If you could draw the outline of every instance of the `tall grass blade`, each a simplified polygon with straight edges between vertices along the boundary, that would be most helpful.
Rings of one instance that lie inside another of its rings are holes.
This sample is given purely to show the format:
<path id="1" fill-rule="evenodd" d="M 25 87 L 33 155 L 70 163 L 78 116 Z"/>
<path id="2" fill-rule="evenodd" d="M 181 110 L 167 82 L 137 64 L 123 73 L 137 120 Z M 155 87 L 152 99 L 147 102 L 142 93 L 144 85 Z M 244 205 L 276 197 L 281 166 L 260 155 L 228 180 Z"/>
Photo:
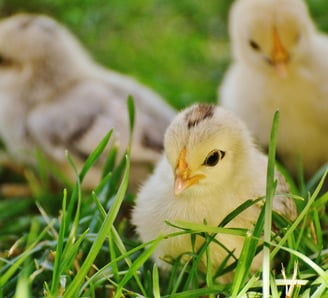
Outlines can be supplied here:
<path id="1" fill-rule="evenodd" d="M 239 258 L 232 285 L 232 296 L 235 297 L 237 296 L 240 290 L 244 285 L 246 279 L 251 267 L 251 264 L 256 253 L 256 249 L 258 244 L 258 241 L 263 231 L 264 219 L 265 210 L 262 208 L 258 219 L 254 228 L 253 232 L 249 231 L 246 235 L 241 253 Z"/>
<path id="2" fill-rule="evenodd" d="M 130 95 L 129 95 L 127 100 L 128 112 L 129 116 L 130 132 L 130 136 L 134 135 L 133 134 L 135 121 L 135 107 L 133 97 Z"/>
<path id="3" fill-rule="evenodd" d="M 100 156 L 104 151 L 110 139 L 113 132 L 113 130 L 110 130 L 105 136 L 95 149 L 89 156 L 85 162 L 83 167 L 81 171 L 80 172 L 79 177 L 82 184 L 82 182 L 85 176 L 90 169 L 95 163 L 99 158 Z"/>
<path id="4" fill-rule="evenodd" d="M 159 275 L 158 268 L 156 264 L 154 264 L 153 269 L 152 279 L 153 281 L 153 294 L 154 298 L 160 298 L 161 296 L 160 292 Z"/>
<path id="5" fill-rule="evenodd" d="M 266 198 L 265 202 L 264 231 L 264 240 L 267 244 L 271 241 L 272 223 L 272 202 L 276 186 L 275 177 L 274 179 L 275 169 L 275 162 L 277 139 L 279 120 L 279 111 L 276 111 L 274 115 L 270 138 L 268 157 L 267 175 Z M 269 297 L 270 293 L 270 276 L 271 272 L 270 257 L 270 247 L 264 245 L 263 252 L 263 271 L 262 275 L 263 281 L 263 297 Z"/>
<path id="6" fill-rule="evenodd" d="M 66 228 L 67 224 L 66 221 L 67 219 L 66 212 L 67 192 L 68 191 L 64 190 L 62 206 L 60 227 L 58 236 L 56 250 L 56 254 L 54 262 L 54 267 L 52 279 L 51 288 L 50 290 L 52 295 L 56 295 L 58 287 L 59 287 L 61 270 L 60 271 L 62 252 L 63 254 L 64 241 Z"/>

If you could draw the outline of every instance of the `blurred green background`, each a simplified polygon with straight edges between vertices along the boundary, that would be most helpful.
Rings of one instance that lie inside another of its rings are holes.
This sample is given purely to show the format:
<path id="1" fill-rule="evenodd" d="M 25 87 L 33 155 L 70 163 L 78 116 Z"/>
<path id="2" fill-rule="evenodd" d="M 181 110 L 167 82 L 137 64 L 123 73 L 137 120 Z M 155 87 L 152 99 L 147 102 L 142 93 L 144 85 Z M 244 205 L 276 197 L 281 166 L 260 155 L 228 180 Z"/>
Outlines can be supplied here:
<path id="1" fill-rule="evenodd" d="M 230 53 L 227 30 L 227 16 L 232 1 L 228 0 L 83 0 L 27 0 L 0 0 L 0 13 L 2 17 L 21 11 L 39 12 L 49 14 L 70 28 L 78 37 L 94 58 L 103 65 L 126 74 L 131 75 L 160 93 L 170 103 L 177 108 L 181 108 L 195 101 L 215 102 L 217 89 L 230 60 Z M 308 0 L 308 4 L 316 23 L 321 30 L 328 31 L 328 19 L 327 0 Z"/>

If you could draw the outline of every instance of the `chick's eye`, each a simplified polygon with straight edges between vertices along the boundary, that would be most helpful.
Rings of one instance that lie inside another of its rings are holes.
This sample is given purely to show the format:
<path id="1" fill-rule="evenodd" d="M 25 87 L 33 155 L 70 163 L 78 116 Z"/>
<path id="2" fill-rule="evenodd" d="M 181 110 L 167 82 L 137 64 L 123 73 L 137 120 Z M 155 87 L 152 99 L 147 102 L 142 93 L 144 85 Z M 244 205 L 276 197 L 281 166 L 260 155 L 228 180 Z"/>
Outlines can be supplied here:
<path id="1" fill-rule="evenodd" d="M 4 64 L 5 62 L 5 60 L 3 56 L 1 54 L 0 57 L 0 66 Z"/>
<path id="2" fill-rule="evenodd" d="M 0 54 L 0 67 L 6 67 L 11 65 L 13 63 L 11 63 L 12 61 L 6 57 Z"/>
<path id="3" fill-rule="evenodd" d="M 257 44 L 259 43 L 257 43 L 253 40 L 249 40 L 249 44 L 252 49 L 256 51 L 260 51 L 260 46 Z"/>
<path id="4" fill-rule="evenodd" d="M 225 156 L 225 152 L 220 150 L 215 150 L 211 152 L 210 152 L 204 161 L 203 165 L 211 167 L 213 167 Z"/>

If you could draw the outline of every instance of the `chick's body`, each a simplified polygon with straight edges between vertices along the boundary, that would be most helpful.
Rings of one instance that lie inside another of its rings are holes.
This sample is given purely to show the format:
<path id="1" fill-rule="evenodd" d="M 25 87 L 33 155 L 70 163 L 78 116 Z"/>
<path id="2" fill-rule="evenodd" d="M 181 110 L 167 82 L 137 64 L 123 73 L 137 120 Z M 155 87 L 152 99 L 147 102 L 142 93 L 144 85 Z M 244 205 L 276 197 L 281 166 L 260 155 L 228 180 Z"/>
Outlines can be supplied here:
<path id="1" fill-rule="evenodd" d="M 126 101 L 129 95 L 133 96 L 136 108 L 135 128 L 131 151 L 132 169 L 131 181 L 141 181 L 139 169 L 143 172 L 160 157 L 164 132 L 175 113 L 160 96 L 131 78 L 106 69 L 94 63 L 75 37 L 64 27 L 49 17 L 42 15 L 19 14 L 0 21 L 0 135 L 13 159 L 25 163 L 34 163 L 34 149 L 38 148 L 70 176 L 74 176 L 65 158 L 65 149 L 71 153 L 80 167 L 83 163 L 86 157 L 96 146 L 110 129 L 114 129 L 113 142 L 119 145 L 120 157 L 125 152 L 129 141 L 129 121 Z M 99 181 L 102 167 L 94 167 L 93 172 L 86 177 L 84 187 L 95 187 Z"/>
<path id="2" fill-rule="evenodd" d="M 133 214 L 133 221 L 141 238 L 144 242 L 154 239 L 159 235 L 173 232 L 179 230 L 166 224 L 165 220 L 174 223 L 178 221 L 183 221 L 202 224 L 205 220 L 208 225 L 216 226 L 232 211 L 247 200 L 257 198 L 265 194 L 267 157 L 256 149 L 246 128 L 234 115 L 221 108 L 208 105 L 194 105 L 179 114 L 168 128 L 165 137 L 165 154 L 157 166 L 153 174 L 143 186 L 137 196 L 135 208 Z M 190 234 L 177 237 L 169 238 L 160 242 L 154 253 L 154 259 L 161 267 L 168 268 L 167 264 L 159 258 L 166 256 L 177 257 L 183 253 L 192 252 Z M 260 210 L 259 205 L 254 205 L 244 211 L 226 226 L 233 227 L 251 229 L 258 218 Z M 293 201 L 283 196 L 274 198 L 274 209 L 282 214 L 295 218 L 295 207 Z M 230 250 L 235 250 L 235 255 L 238 257 L 244 241 L 243 237 L 219 234 L 215 237 L 220 241 Z M 212 268 L 214 271 L 227 256 L 227 252 L 217 245 L 213 243 L 210 252 Z M 281 176 L 277 173 L 279 180 L 277 192 L 286 193 L 288 188 Z M 252 265 L 254 269 L 261 265 L 258 257 Z M 187 171 L 180 177 L 183 162 Z M 203 239 L 197 238 L 196 250 L 201 244 Z M 231 274 L 221 279 L 225 281 L 230 280 Z"/>
<path id="3" fill-rule="evenodd" d="M 328 120 L 328 90 L 326 82 L 328 78 L 328 61 L 325 57 L 328 50 L 328 41 L 327 37 L 317 32 L 308 14 L 307 9 L 302 0 L 239 0 L 233 5 L 230 15 L 230 32 L 234 61 L 226 75 L 220 89 L 220 104 L 228 109 L 232 110 L 243 119 L 260 144 L 265 147 L 268 145 L 272 117 L 275 110 L 280 109 L 280 120 L 277 151 L 282 161 L 292 174 L 296 174 L 298 162 L 302 159 L 305 175 L 309 177 L 315 173 L 321 165 L 328 161 L 328 140 L 327 136 Z"/>

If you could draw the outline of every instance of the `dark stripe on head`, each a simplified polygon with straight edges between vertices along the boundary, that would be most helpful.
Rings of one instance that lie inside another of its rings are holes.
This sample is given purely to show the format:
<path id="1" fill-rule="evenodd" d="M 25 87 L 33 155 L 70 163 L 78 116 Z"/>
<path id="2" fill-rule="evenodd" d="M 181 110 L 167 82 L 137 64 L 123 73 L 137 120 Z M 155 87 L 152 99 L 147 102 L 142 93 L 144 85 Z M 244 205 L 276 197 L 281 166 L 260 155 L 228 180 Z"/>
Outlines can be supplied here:
<path id="1" fill-rule="evenodd" d="M 208 118 L 212 118 L 212 117 L 214 113 L 215 105 L 205 104 L 200 104 L 195 106 L 186 114 L 185 119 L 186 119 L 188 128 L 194 127 L 200 123 L 202 121 Z"/>

